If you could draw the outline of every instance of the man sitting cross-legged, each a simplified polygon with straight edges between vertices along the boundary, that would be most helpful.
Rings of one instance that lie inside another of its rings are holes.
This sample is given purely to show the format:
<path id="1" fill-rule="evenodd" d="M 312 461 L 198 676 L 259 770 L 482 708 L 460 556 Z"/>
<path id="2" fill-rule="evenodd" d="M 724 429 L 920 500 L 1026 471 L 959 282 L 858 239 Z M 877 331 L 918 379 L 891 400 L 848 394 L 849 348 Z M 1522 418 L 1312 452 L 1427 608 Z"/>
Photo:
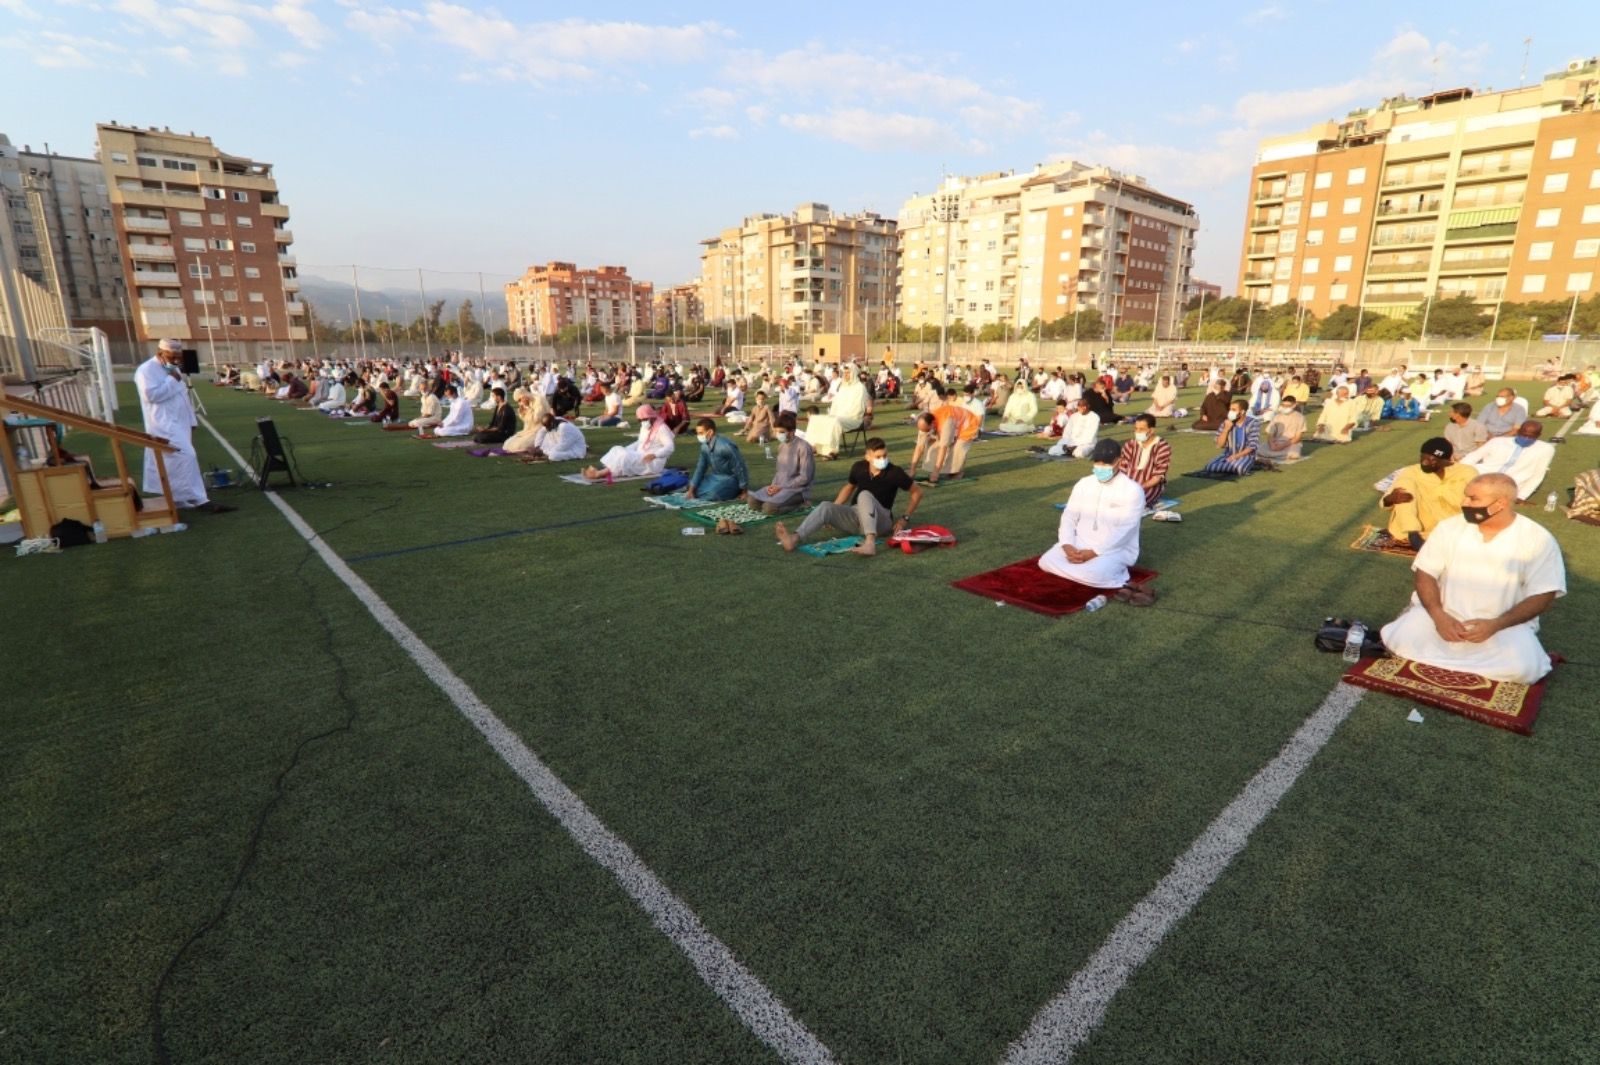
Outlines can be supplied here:
<path id="1" fill-rule="evenodd" d="M 1517 485 L 1517 499 L 1523 501 L 1531 499 L 1548 471 L 1555 454 L 1555 446 L 1541 440 L 1543 426 L 1540 422 L 1530 419 L 1522 423 L 1513 436 L 1493 438 L 1463 460 L 1483 473 L 1502 473 L 1511 477 Z"/>
<path id="2" fill-rule="evenodd" d="M 1302 457 L 1302 444 L 1306 423 L 1298 401 L 1286 390 L 1277 410 L 1268 424 L 1258 451 L 1260 458 L 1276 462 L 1294 461 Z"/>
<path id="3" fill-rule="evenodd" d="M 408 423 L 410 427 L 416 429 L 421 434 L 425 435 L 443 422 L 441 405 L 439 399 L 432 390 L 426 390 L 421 393 L 421 408 L 419 416 Z"/>
<path id="4" fill-rule="evenodd" d="M 1386 534 L 1393 541 L 1404 542 L 1414 549 L 1418 549 L 1441 521 L 1461 513 L 1463 495 L 1466 485 L 1479 474 L 1471 465 L 1453 463 L 1453 446 L 1443 436 L 1428 439 L 1422 446 L 1419 464 L 1401 469 L 1388 493 L 1382 497 L 1382 505 L 1391 511 Z"/>
<path id="5" fill-rule="evenodd" d="M 924 492 L 906 471 L 890 462 L 885 441 L 875 437 L 865 443 L 865 458 L 853 464 L 847 481 L 832 503 L 821 503 L 804 520 L 795 532 L 788 531 L 781 522 L 775 525 L 775 534 L 785 551 L 792 552 L 806 539 L 826 525 L 846 534 L 861 534 L 865 541 L 851 550 L 866 557 L 875 554 L 877 538 L 902 530 L 920 504 Z M 893 518 L 893 503 L 901 490 L 909 492 L 910 500 L 903 517 Z"/>
<path id="6" fill-rule="evenodd" d="M 1332 397 L 1326 400 L 1315 428 L 1315 437 L 1320 440 L 1345 444 L 1350 443 L 1359 418 L 1358 404 L 1351 398 L 1348 386 L 1339 386 Z"/>
<path id="7" fill-rule="evenodd" d="M 1539 616 L 1566 591 L 1564 564 L 1556 539 L 1539 524 L 1515 512 L 1516 482 L 1502 474 L 1483 474 L 1466 485 L 1462 515 L 1446 519 L 1437 526 L 1412 564 L 1415 590 L 1408 609 L 1380 631 L 1384 645 L 1391 653 L 1417 662 L 1496 680 L 1532 684 L 1550 672 L 1550 662 L 1537 637 Z"/>
<path id="8" fill-rule="evenodd" d="M 444 394 L 448 407 L 442 423 L 434 431 L 434 435 L 441 437 L 451 437 L 466 436 L 472 432 L 474 421 L 474 412 L 472 406 L 459 392 L 454 384 L 446 386 Z"/>
<path id="9" fill-rule="evenodd" d="M 1039 558 L 1038 565 L 1044 571 L 1086 586 L 1117 593 L 1117 597 L 1136 605 L 1149 605 L 1155 597 L 1148 590 L 1128 588 L 1129 568 L 1137 559 L 1139 551 L 1139 528 L 1145 507 L 1145 493 L 1139 484 L 1115 470 L 1120 450 L 1113 440 L 1098 441 L 1090 456 L 1094 464 L 1092 474 L 1081 479 L 1074 487 L 1060 521 L 1057 545 Z"/>
<path id="10" fill-rule="evenodd" d="M 776 457 L 776 468 L 770 485 L 749 491 L 750 504 L 769 514 L 780 514 L 796 508 L 809 501 L 811 488 L 815 475 L 815 459 L 811 446 L 796 434 L 796 417 L 793 411 L 784 411 L 777 416 L 775 436 L 780 445 Z"/>
<path id="11" fill-rule="evenodd" d="M 1154 413 L 1146 412 L 1134 417 L 1134 437 L 1124 444 L 1115 465 L 1116 471 L 1139 485 L 1144 493 L 1146 505 L 1152 507 L 1159 503 L 1166 485 L 1171 461 L 1171 449 L 1169 444 L 1155 433 L 1157 421 Z"/>
<path id="12" fill-rule="evenodd" d="M 493 413 L 487 426 L 472 435 L 475 443 L 494 445 L 503 443 L 512 437 L 516 430 L 516 409 L 507 403 L 505 389 L 498 386 L 491 389 L 491 396 L 494 404 Z"/>
<path id="13" fill-rule="evenodd" d="M 1074 411 L 1068 416 L 1065 426 L 1057 442 L 1049 448 L 1035 447 L 1029 450 L 1047 454 L 1053 457 L 1086 458 L 1094 448 L 1101 423 L 1100 417 L 1091 407 L 1090 397 L 1086 393 L 1076 401 Z"/>
<path id="14" fill-rule="evenodd" d="M 1224 427 L 1219 430 L 1216 439 L 1216 446 L 1221 453 L 1207 464 L 1201 472 L 1206 475 L 1215 477 L 1246 476 L 1254 470 L 1256 453 L 1260 443 L 1260 421 L 1248 415 L 1248 400 L 1235 398 L 1231 403 Z"/>

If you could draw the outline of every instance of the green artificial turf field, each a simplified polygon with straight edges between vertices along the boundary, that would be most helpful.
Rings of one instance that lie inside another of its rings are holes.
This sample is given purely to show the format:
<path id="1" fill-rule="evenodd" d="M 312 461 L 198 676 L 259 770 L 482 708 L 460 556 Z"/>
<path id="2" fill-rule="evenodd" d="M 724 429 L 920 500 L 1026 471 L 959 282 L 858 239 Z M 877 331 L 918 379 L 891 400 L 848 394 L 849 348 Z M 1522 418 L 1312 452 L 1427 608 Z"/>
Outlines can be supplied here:
<path id="1" fill-rule="evenodd" d="M 1406 463 L 1440 426 L 1401 425 L 1232 484 L 1174 477 L 1182 523 L 1144 523 L 1142 564 L 1160 571 L 1158 604 L 1051 619 L 951 589 L 948 582 L 1037 553 L 1053 544 L 1060 502 L 1087 464 L 1035 462 L 1024 439 L 983 440 L 968 458 L 976 483 L 930 489 L 917 517 L 955 530 L 958 547 L 874 558 L 785 556 L 764 524 L 739 537 L 681 537 L 682 515 L 644 506 L 636 484 L 582 488 L 557 481 L 557 468 L 468 455 L 205 386 L 212 424 L 245 452 L 259 416 L 273 415 L 316 487 L 282 497 L 842 1062 L 992 1063 L 1334 688 L 1343 662 L 1312 650 L 1311 633 L 1325 614 L 1388 621 L 1410 594 L 1405 560 L 1346 549 L 1364 523 L 1382 521 L 1371 482 Z M 0 562 L 8 622 L 0 653 L 0 855 L 0 1060 L 24 1062 L 373 1061 L 722 1062 L 775 1060 L 605 871 L 590 860 L 263 495 L 234 489 L 235 515 L 196 515 L 186 533 Z M 1595 853 L 1600 531 L 1531 507 L 1564 545 L 1570 592 L 1544 619 L 1544 646 L 1566 655 L 1531 739 L 1430 710 L 1414 725 L 1406 701 L 1368 693 L 1223 875 L 1122 990 L 1075 1062 L 1598 1061 Z M 1546 489 L 1598 464 L 1596 440 L 1580 437 L 1560 448 Z M 1211 457 L 1208 437 L 1173 434 L 1174 475 Z M 912 430 L 882 416 L 892 455 L 908 459 Z M 849 463 L 819 464 L 817 497 L 831 498 Z M 202 464 L 235 466 L 202 428 Z M 629 434 L 592 430 L 592 455 Z M 757 481 L 772 463 L 745 447 Z"/>

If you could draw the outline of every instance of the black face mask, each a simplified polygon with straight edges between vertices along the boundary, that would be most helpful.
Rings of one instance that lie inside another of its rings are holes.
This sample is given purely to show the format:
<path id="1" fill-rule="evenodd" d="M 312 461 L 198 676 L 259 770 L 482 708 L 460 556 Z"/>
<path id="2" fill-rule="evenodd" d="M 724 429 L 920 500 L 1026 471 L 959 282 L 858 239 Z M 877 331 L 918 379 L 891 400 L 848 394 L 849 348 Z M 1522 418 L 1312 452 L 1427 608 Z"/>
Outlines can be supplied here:
<path id="1" fill-rule="evenodd" d="M 1462 510 L 1462 514 L 1465 520 L 1470 523 L 1476 525 L 1485 522 L 1490 516 L 1489 507 L 1481 507 L 1463 506 Z"/>

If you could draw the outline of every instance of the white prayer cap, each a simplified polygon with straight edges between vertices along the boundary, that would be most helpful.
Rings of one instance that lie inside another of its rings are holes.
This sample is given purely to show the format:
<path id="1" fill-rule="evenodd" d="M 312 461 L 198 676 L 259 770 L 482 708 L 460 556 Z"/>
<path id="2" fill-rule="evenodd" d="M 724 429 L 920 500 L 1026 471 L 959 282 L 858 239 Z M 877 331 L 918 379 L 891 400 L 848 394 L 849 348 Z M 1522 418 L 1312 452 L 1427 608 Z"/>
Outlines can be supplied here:
<path id="1" fill-rule="evenodd" d="M 183 350 L 181 341 L 171 338 L 164 338 L 158 342 L 158 350 L 166 352 L 180 352 Z"/>

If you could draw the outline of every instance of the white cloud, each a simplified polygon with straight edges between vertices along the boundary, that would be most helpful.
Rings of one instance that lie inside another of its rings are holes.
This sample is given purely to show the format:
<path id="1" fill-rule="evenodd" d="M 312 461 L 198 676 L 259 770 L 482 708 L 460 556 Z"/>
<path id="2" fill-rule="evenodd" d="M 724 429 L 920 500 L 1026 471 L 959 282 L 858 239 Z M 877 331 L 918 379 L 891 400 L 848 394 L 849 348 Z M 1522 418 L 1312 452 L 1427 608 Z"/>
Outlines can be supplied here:
<path id="1" fill-rule="evenodd" d="M 739 103 L 739 95 L 731 90 L 715 87 L 704 87 L 688 92 L 685 97 L 690 104 L 708 111 L 724 111 L 732 108 Z"/>
<path id="2" fill-rule="evenodd" d="M 843 107 L 820 113 L 785 113 L 778 117 L 779 124 L 786 128 L 842 142 L 867 150 L 909 150 L 957 146 L 973 150 L 984 150 L 988 146 L 971 140 L 963 144 L 960 137 L 946 124 L 933 117 L 896 112 L 877 112 L 857 107 Z"/>
<path id="3" fill-rule="evenodd" d="M 1258 25 L 1271 22 L 1279 22 L 1284 20 L 1288 17 L 1288 13 L 1282 6 L 1275 4 L 1268 4 L 1249 13 L 1241 20 L 1248 25 Z"/>
<path id="4" fill-rule="evenodd" d="M 415 25 L 421 19 L 416 12 L 385 6 L 371 9 L 359 8 L 351 10 L 343 22 L 346 27 L 367 37 L 385 48 L 392 47 L 397 40 L 412 33 Z"/>
<path id="5" fill-rule="evenodd" d="M 42 17 L 23 0 L 0 0 L 0 11 L 6 11 L 20 18 L 30 21 L 40 21 Z"/>
<path id="6" fill-rule="evenodd" d="M 315 13 L 306 9 L 306 0 L 282 0 L 271 8 L 271 17 L 305 48 L 318 49 L 331 38 L 331 33 Z"/>
<path id="7" fill-rule="evenodd" d="M 695 128 L 689 131 L 689 138 L 694 139 L 735 139 L 739 136 L 737 129 L 730 125 L 722 124 L 713 126 Z"/>
<path id="8" fill-rule="evenodd" d="M 290 51 L 285 51 L 277 54 L 273 60 L 273 66 L 282 69 L 295 69 L 303 66 L 310 62 L 310 58 L 302 53 Z"/>
<path id="9" fill-rule="evenodd" d="M 751 105 L 744 108 L 744 116 L 753 124 L 759 126 L 764 124 L 770 117 L 771 109 L 764 105 Z"/>

